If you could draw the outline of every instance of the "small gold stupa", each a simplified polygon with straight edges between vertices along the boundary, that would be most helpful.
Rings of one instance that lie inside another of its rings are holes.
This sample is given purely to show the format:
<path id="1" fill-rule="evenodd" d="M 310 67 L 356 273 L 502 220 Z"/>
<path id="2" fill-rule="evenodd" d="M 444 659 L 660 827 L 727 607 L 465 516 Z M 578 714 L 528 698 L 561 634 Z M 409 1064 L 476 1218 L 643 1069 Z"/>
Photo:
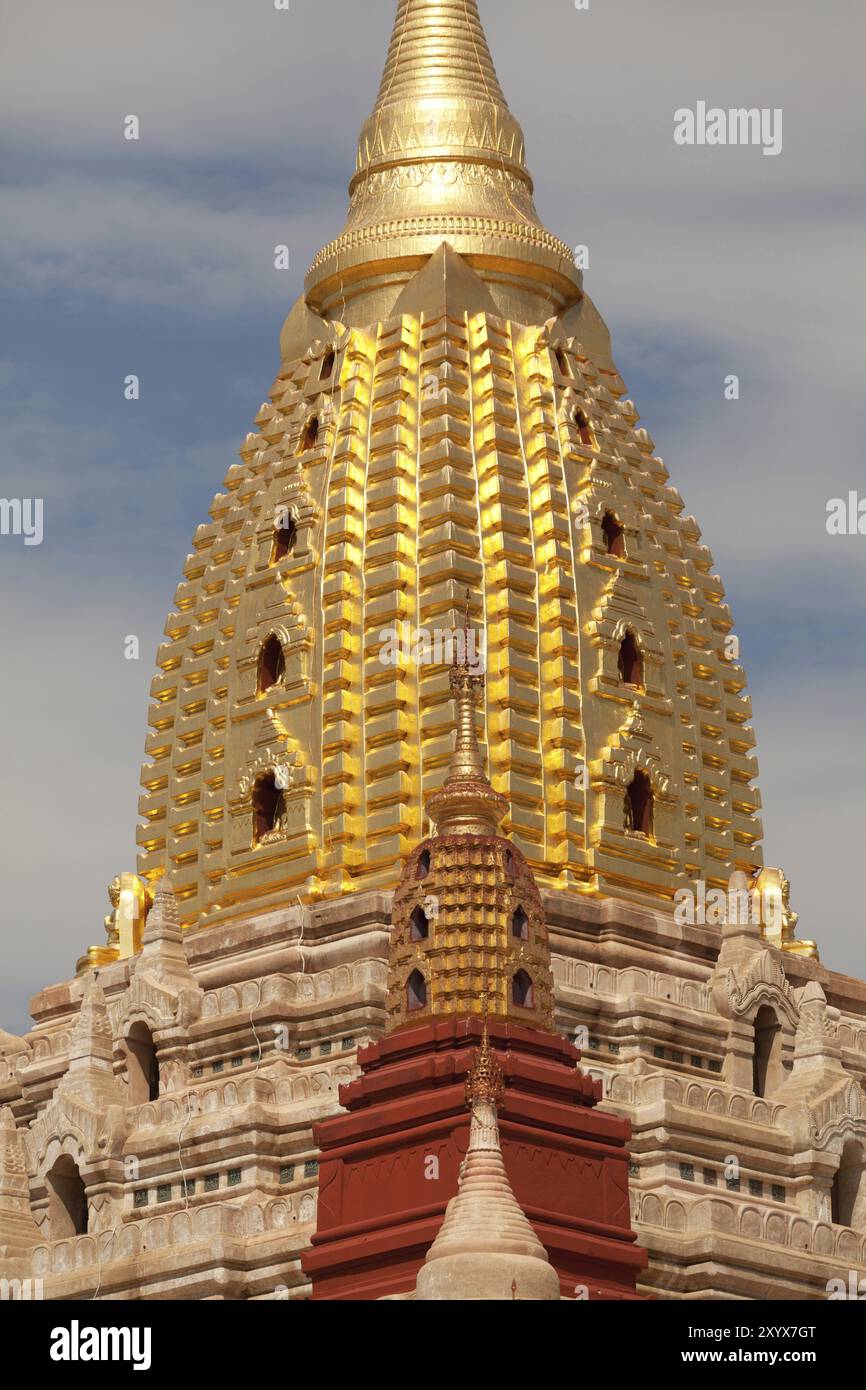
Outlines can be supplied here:
<path id="1" fill-rule="evenodd" d="M 553 1026 L 553 989 L 546 924 L 538 890 L 522 852 L 498 832 L 508 804 L 491 788 L 477 739 L 476 717 L 486 678 L 468 656 L 473 649 L 468 595 L 461 643 L 455 642 L 449 680 L 457 715 L 454 747 L 445 783 L 427 797 L 427 810 L 438 832 L 420 843 L 409 857 L 395 894 L 386 1008 L 392 1029 L 431 1016 L 478 1013 L 482 998 L 492 1014 L 539 1027 Z"/>

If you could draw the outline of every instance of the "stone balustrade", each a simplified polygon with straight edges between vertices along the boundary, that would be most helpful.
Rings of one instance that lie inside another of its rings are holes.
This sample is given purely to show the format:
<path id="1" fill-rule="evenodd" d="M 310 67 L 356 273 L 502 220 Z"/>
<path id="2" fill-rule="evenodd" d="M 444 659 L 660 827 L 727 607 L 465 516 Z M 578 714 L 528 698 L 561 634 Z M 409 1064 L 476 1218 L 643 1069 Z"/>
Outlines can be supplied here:
<path id="1" fill-rule="evenodd" d="M 223 1201 L 166 1216 L 155 1216 L 128 1223 L 99 1234 L 72 1237 L 34 1247 L 32 1255 L 33 1277 L 61 1275 L 98 1265 L 103 1267 L 115 1261 L 134 1259 L 164 1249 L 193 1244 L 210 1244 L 222 1238 L 235 1239 L 248 1238 L 293 1226 L 299 1227 L 298 1247 L 308 1243 L 316 1217 L 316 1194 L 309 1191 L 247 1206 L 231 1205 Z"/>
<path id="2" fill-rule="evenodd" d="M 387 976 L 385 964 L 377 960 L 364 960 L 351 965 L 341 965 L 314 973 L 270 976 L 262 980 L 250 980 L 238 986 L 226 986 L 218 990 L 206 991 L 202 1001 L 202 1018 L 228 1015 L 239 1012 L 252 1010 L 270 1003 L 281 1004 L 329 999 L 353 993 L 371 984 L 385 987 Z"/>
<path id="3" fill-rule="evenodd" d="M 643 1074 L 612 1072 L 608 1074 L 605 1098 L 613 1104 L 619 1102 L 633 1106 L 639 1106 L 665 1100 L 699 1110 L 704 1113 L 749 1121 L 764 1126 L 776 1126 L 786 1106 L 728 1087 L 677 1076 L 673 1073 L 657 1071 Z"/>
<path id="4" fill-rule="evenodd" d="M 866 1235 L 845 1227 L 834 1226 L 825 1221 L 811 1220 L 798 1213 L 768 1208 L 721 1195 L 705 1196 L 684 1200 L 682 1196 L 670 1196 L 654 1191 L 645 1192 L 635 1191 L 632 1196 L 633 1216 L 641 1240 L 641 1228 L 646 1227 L 685 1234 L 714 1232 L 777 1245 L 812 1254 L 836 1258 L 847 1265 L 866 1265 Z"/>
<path id="5" fill-rule="evenodd" d="M 659 999 L 702 1012 L 712 1012 L 712 1004 L 709 984 L 664 973 L 631 967 L 621 969 L 553 954 L 552 967 L 556 985 L 561 988 L 586 991 L 594 994 L 615 997 L 638 995 Z"/>
<path id="6" fill-rule="evenodd" d="M 227 1108 L 255 1104 L 279 1107 L 305 1103 L 326 1095 L 334 1095 L 340 1086 L 349 1082 L 357 1075 L 357 1069 L 343 1062 L 330 1071 L 320 1067 L 295 1076 L 273 1080 L 267 1077 L 254 1075 L 239 1081 L 211 1082 L 188 1091 L 175 1093 L 127 1111 L 130 1133 L 169 1126 L 178 1129 L 202 1115 L 211 1114 Z"/>

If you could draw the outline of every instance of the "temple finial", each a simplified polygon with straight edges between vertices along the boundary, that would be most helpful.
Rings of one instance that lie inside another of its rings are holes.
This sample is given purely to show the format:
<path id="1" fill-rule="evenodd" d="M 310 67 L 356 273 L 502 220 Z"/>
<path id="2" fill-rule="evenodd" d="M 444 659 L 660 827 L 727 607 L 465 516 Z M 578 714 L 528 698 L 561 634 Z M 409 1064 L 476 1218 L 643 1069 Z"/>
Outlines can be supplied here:
<path id="1" fill-rule="evenodd" d="M 468 660 L 469 642 L 469 637 L 471 629 L 471 591 L 468 586 L 465 592 L 464 615 L 464 660 Z M 456 663 L 456 646 L 455 648 L 455 665 Z"/>
<path id="2" fill-rule="evenodd" d="M 475 654 L 474 632 L 471 625 L 471 593 L 467 588 L 464 613 L 464 625 L 461 643 L 456 632 L 452 633 L 452 662 L 450 670 L 450 688 L 456 709 L 456 737 L 445 784 L 426 799 L 427 810 L 439 833 L 496 834 L 508 808 L 507 800 L 494 791 L 487 776 L 476 730 L 476 710 L 483 700 L 485 681 L 482 663 Z"/>
<path id="3" fill-rule="evenodd" d="M 473 1065 L 466 1082 L 466 1099 L 470 1110 L 480 1102 L 497 1107 L 504 1090 L 504 1080 L 501 1068 L 490 1048 L 488 1018 L 488 994 L 485 988 L 482 1001 L 483 1019 L 482 1038 L 481 1043 L 475 1054 Z"/>
<path id="4" fill-rule="evenodd" d="M 543 269 L 547 294 L 552 289 L 559 305 L 579 299 L 581 279 L 570 248 L 543 228 L 533 202 L 533 182 L 527 169 L 522 129 L 507 105 L 496 73 L 475 0 L 400 0 L 378 97 L 360 135 L 355 172 L 349 186 L 350 204 L 343 235 L 320 250 L 306 279 L 306 303 L 315 313 L 336 314 L 345 322 L 358 293 L 381 277 L 383 263 L 390 262 L 397 277 L 414 273 L 405 263 L 432 256 L 446 240 L 459 255 L 471 254 L 475 271 L 489 272 L 498 284 L 518 266 L 529 265 L 534 280 Z"/>

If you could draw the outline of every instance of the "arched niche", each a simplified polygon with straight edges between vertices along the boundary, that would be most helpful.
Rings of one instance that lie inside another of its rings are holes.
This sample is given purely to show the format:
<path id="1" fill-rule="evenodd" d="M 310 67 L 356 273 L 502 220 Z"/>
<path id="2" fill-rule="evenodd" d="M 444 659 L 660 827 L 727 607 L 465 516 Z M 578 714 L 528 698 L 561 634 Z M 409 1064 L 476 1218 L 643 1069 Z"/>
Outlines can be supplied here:
<path id="1" fill-rule="evenodd" d="M 89 1217 L 86 1189 L 77 1164 L 70 1154 L 61 1154 L 47 1174 L 45 1181 L 49 1196 L 49 1211 L 50 1233 L 52 1241 L 87 1234 Z"/>
<path id="2" fill-rule="evenodd" d="M 420 971 L 416 969 L 409 975 L 406 986 L 406 1009 L 410 1012 L 419 1011 L 427 1006 L 427 983 Z"/>
<path id="3" fill-rule="evenodd" d="M 866 1158 L 862 1144 L 852 1138 L 843 1145 L 839 1167 L 834 1177 L 831 1192 L 831 1217 L 833 1224 L 849 1227 L 856 1230 L 866 1230 Z"/>
<path id="4" fill-rule="evenodd" d="M 654 796 L 650 777 L 638 768 L 626 788 L 624 807 L 625 830 L 643 834 L 649 839 L 653 838 L 654 816 Z"/>
<path id="5" fill-rule="evenodd" d="M 157 1100 L 160 1093 L 159 1066 L 156 1049 L 150 1029 L 143 1021 L 137 1021 L 131 1025 L 125 1039 L 126 1066 L 128 1082 L 128 1103 L 135 1106 Z"/>
<path id="6" fill-rule="evenodd" d="M 763 1097 L 770 1096 L 786 1077 L 782 1062 L 782 1049 L 783 1041 L 781 1024 L 775 1011 L 769 1004 L 764 1004 L 757 1011 L 754 1022 L 753 1080 L 752 1090 L 756 1096 Z"/>

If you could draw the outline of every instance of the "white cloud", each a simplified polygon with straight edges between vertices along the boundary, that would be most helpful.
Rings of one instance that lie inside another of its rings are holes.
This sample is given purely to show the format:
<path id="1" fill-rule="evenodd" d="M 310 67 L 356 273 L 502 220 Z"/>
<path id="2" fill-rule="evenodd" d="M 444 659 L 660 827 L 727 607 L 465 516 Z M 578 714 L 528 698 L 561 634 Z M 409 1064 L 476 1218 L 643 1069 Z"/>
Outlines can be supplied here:
<path id="1" fill-rule="evenodd" d="M 63 174 L 38 183 L 6 188 L 3 198 L 4 232 L 0 255 L 5 282 L 19 293 L 61 297 L 62 301 L 110 302 L 198 314 L 203 310 L 227 310 L 257 302 L 288 306 L 295 297 L 315 240 L 312 208 L 286 215 L 259 210 L 238 193 L 232 206 L 219 206 L 160 183 Z M 293 258 L 290 271 L 282 274 L 274 269 L 274 246 L 287 243 Z"/>
<path id="2" fill-rule="evenodd" d="M 39 5 L 13 7 L 4 17 L 4 40 L 19 61 L 7 65 L 0 97 L 0 118 L 7 133 L 29 148 L 52 148 L 74 157 L 89 153 L 129 160 L 194 155 L 205 159 L 280 158 L 287 169 L 307 160 L 314 143 L 330 149 L 343 138 L 354 139 L 358 129 L 345 133 L 345 111 L 355 90 L 362 101 L 374 98 L 391 12 L 390 0 L 334 0 L 326 6 L 315 0 L 293 0 L 288 12 L 276 12 L 270 0 L 254 5 L 227 0 L 88 0 L 85 12 L 60 0 L 43 0 Z M 138 144 L 122 139 L 124 116 L 138 115 L 142 134 Z M 379 34 L 370 11 L 379 11 Z"/>

